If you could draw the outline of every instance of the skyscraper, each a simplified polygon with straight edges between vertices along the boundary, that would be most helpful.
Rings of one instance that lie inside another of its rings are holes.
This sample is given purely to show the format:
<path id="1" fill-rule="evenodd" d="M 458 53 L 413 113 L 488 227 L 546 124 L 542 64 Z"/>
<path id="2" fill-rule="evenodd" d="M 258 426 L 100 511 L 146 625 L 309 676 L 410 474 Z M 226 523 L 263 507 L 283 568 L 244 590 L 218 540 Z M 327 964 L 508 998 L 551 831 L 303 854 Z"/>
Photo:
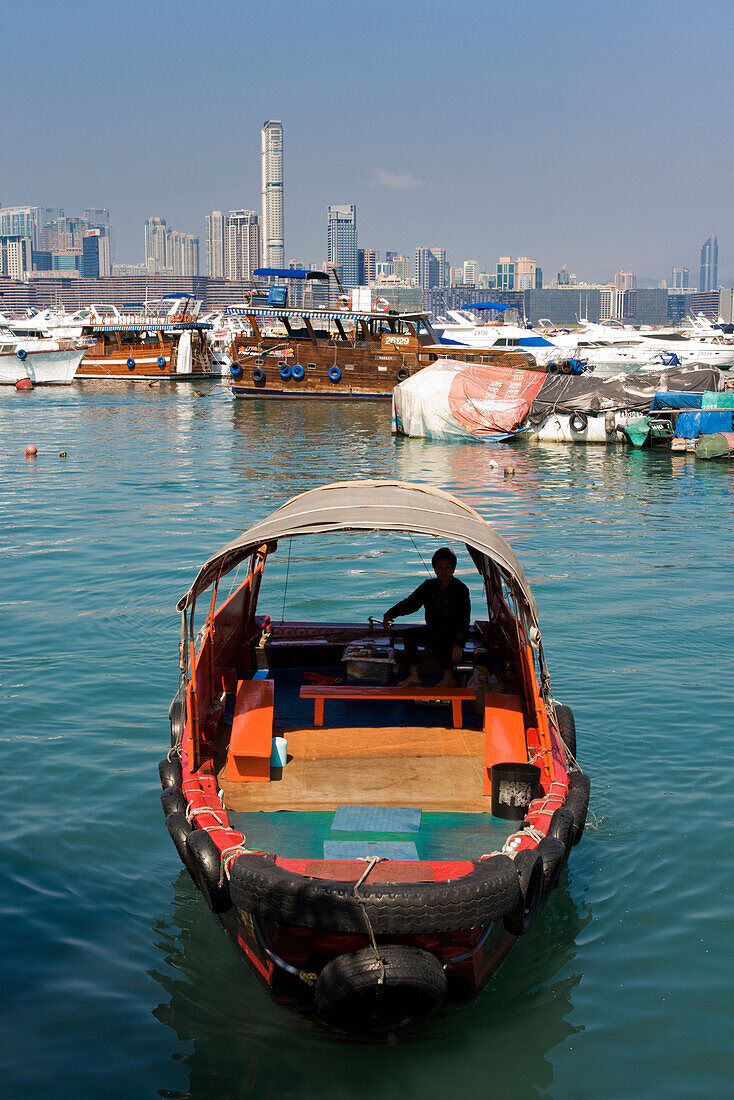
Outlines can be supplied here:
<path id="1" fill-rule="evenodd" d="M 150 274 L 159 274 L 167 267 L 166 247 L 167 239 L 167 229 L 165 219 L 157 217 L 149 217 L 145 223 L 145 260 L 147 268 Z"/>
<path id="2" fill-rule="evenodd" d="M 110 240 L 108 228 L 102 227 L 97 227 L 84 231 L 82 242 L 81 273 L 83 277 L 97 278 L 111 275 L 110 249 Z"/>
<path id="3" fill-rule="evenodd" d="M 415 252 L 416 260 L 416 279 L 422 290 L 428 290 L 437 287 L 443 287 L 447 285 L 447 269 L 445 249 L 437 247 L 418 247 Z"/>
<path id="4" fill-rule="evenodd" d="M 711 236 L 704 243 L 701 249 L 700 266 L 699 292 L 708 292 L 718 289 L 718 244 L 716 236 Z"/>
<path id="5" fill-rule="evenodd" d="M 225 273 L 225 245 L 226 219 L 221 211 L 212 211 L 206 218 L 206 274 L 211 277 L 223 278 Z"/>
<path id="6" fill-rule="evenodd" d="M 225 279 L 252 281 L 254 272 L 260 265 L 261 240 L 259 217 L 252 211 L 230 211 L 226 224 L 225 247 Z"/>
<path id="7" fill-rule="evenodd" d="M 690 287 L 690 272 L 688 268 L 684 267 L 679 267 L 673 266 L 672 270 L 671 289 L 684 289 Z"/>
<path id="8" fill-rule="evenodd" d="M 262 242 L 264 266 L 268 267 L 283 268 L 285 264 L 283 198 L 283 129 L 281 120 L 269 120 L 264 123 L 261 133 L 262 167 Z"/>
<path id="9" fill-rule="evenodd" d="M 334 267 L 339 278 L 344 286 L 352 288 L 358 285 L 358 253 L 356 213 L 356 205 L 329 205 L 328 210 L 328 236 L 327 259 Z"/>

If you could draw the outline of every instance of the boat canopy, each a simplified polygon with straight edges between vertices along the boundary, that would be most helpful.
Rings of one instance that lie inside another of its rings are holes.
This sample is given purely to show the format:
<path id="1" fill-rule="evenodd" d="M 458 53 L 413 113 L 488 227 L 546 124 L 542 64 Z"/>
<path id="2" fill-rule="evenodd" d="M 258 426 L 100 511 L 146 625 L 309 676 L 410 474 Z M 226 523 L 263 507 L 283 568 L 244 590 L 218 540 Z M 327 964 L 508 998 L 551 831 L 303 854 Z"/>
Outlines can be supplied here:
<path id="1" fill-rule="evenodd" d="M 483 303 L 469 303 L 461 307 L 461 309 L 478 310 L 487 310 L 504 311 L 512 307 L 508 305 L 494 302 L 487 302 Z"/>
<path id="2" fill-rule="evenodd" d="M 368 321 L 374 317 L 381 317 L 385 318 L 389 315 L 383 314 L 357 313 L 346 310 L 313 310 L 289 309 L 274 307 L 252 308 L 248 306 L 234 307 L 227 308 L 227 315 L 234 315 L 242 314 L 246 316 L 267 317 L 274 319 L 284 318 L 328 320 L 338 319 L 343 320 L 361 320 Z"/>
<path id="3" fill-rule="evenodd" d="M 462 541 L 472 550 L 494 562 L 514 579 L 529 612 L 531 624 L 539 625 L 536 601 L 514 551 L 480 514 L 454 497 L 436 488 L 389 480 L 361 480 L 336 483 L 310 490 L 290 500 L 264 520 L 242 534 L 204 564 L 190 589 L 178 602 L 178 610 L 183 612 L 219 577 L 225 575 L 264 544 L 295 536 L 336 533 L 353 530 L 410 532 Z"/>
<path id="4" fill-rule="evenodd" d="M 325 272 L 300 269 L 259 268 L 254 271 L 255 277 L 273 277 L 289 279 L 302 279 L 328 281 L 329 275 Z"/>

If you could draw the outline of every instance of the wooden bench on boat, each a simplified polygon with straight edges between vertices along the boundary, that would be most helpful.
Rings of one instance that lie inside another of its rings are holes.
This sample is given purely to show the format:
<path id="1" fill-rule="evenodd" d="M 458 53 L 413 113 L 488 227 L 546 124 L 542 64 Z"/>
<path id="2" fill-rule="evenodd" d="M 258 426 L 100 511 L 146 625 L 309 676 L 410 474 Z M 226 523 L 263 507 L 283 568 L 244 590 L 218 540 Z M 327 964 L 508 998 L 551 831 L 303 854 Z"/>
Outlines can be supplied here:
<path id="1" fill-rule="evenodd" d="M 227 779 L 231 782 L 270 782 L 270 761 L 272 749 L 274 706 L 274 681 L 267 679 L 239 680 L 237 687 L 234 713 L 227 757 Z"/>
<path id="2" fill-rule="evenodd" d="M 433 687 L 425 687 L 417 685 L 397 686 L 367 685 L 349 684 L 347 685 L 303 685 L 300 690 L 300 697 L 306 699 L 314 699 L 314 726 L 323 726 L 324 718 L 324 702 L 328 699 L 336 699 L 347 700 L 352 699 L 393 701 L 412 700 L 447 700 L 451 702 L 453 727 L 458 728 L 462 727 L 462 701 L 476 699 L 476 692 L 470 688 L 437 686 Z"/>

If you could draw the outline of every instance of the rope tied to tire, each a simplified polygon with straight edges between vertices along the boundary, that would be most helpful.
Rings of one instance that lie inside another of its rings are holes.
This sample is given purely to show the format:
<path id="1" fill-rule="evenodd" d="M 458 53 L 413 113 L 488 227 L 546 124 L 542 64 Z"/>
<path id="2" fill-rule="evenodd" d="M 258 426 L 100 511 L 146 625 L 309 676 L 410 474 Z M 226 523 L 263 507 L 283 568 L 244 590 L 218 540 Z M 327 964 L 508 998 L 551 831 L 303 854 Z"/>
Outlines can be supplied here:
<path id="1" fill-rule="evenodd" d="M 364 917 L 367 927 L 372 951 L 380 967 L 380 973 L 378 979 L 378 985 L 383 985 L 385 981 L 385 963 L 379 951 L 373 929 L 364 899 L 359 893 L 359 889 L 377 864 L 383 861 L 385 857 L 374 856 L 369 858 L 368 865 L 360 878 L 355 884 L 353 891 L 353 896 L 359 905 Z"/>

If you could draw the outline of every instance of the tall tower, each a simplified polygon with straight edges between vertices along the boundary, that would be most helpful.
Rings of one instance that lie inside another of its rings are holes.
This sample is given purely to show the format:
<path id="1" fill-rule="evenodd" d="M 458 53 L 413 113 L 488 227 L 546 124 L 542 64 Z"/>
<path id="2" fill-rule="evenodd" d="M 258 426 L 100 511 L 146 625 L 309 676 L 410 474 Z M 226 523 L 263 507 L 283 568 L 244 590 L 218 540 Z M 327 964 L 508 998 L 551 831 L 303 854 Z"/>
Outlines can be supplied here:
<path id="1" fill-rule="evenodd" d="M 211 277 L 223 278 L 225 273 L 225 227 L 226 219 L 222 211 L 212 211 L 206 218 L 206 274 Z"/>
<path id="2" fill-rule="evenodd" d="M 269 120 L 264 123 L 261 133 L 262 165 L 262 244 L 264 267 L 284 268 L 285 263 L 283 205 L 283 129 L 281 120 Z"/>
<path id="3" fill-rule="evenodd" d="M 226 224 L 225 249 L 225 278 L 232 280 L 240 280 L 249 281 L 253 279 L 253 273 L 260 265 L 261 243 L 259 218 L 253 211 L 239 210 L 230 212 Z"/>
<path id="4" fill-rule="evenodd" d="M 336 272 L 345 287 L 354 287 L 358 285 L 358 243 L 356 213 L 356 205 L 329 205 L 328 210 L 328 242 L 327 261 L 335 266 Z"/>
<path id="5" fill-rule="evenodd" d="M 716 236 L 712 236 L 705 241 L 701 249 L 699 291 L 706 292 L 716 290 L 718 286 L 718 244 Z"/>

